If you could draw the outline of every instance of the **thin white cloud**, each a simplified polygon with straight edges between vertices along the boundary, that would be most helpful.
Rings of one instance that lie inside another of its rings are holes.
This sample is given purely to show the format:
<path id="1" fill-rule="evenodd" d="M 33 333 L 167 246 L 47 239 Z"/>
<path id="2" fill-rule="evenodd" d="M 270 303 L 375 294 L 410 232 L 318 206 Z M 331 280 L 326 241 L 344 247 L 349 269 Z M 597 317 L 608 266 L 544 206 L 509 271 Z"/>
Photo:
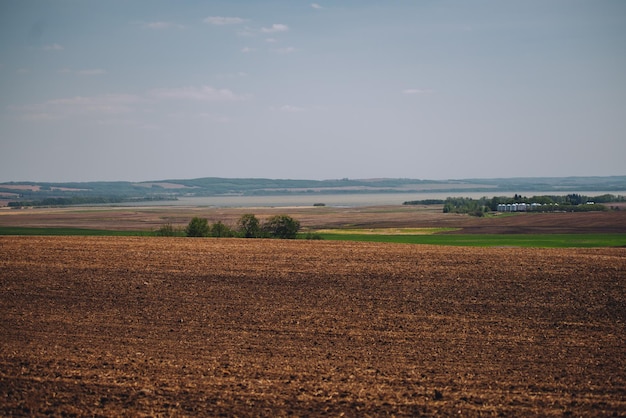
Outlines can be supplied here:
<path id="1" fill-rule="evenodd" d="M 106 95 L 94 96 L 77 96 L 70 98 L 57 99 L 46 102 L 46 103 L 52 105 L 85 107 L 83 108 L 105 111 L 115 113 L 123 113 L 129 111 L 132 105 L 142 101 L 142 100 L 139 96 L 126 94 L 104 94 Z"/>
<path id="2" fill-rule="evenodd" d="M 238 78 L 247 77 L 249 74 L 245 72 L 241 71 L 237 72 L 216 74 L 216 77 L 221 79 Z"/>
<path id="3" fill-rule="evenodd" d="M 174 112 L 166 115 L 171 119 L 179 121 L 185 121 L 195 120 L 209 122 L 227 123 L 231 122 L 231 118 L 220 114 L 211 113 L 207 112 L 198 112 L 194 113 L 184 112 Z"/>
<path id="4" fill-rule="evenodd" d="M 113 125 L 118 126 L 130 126 L 137 125 L 137 121 L 131 119 L 125 118 L 121 118 L 111 117 L 113 118 L 110 118 L 100 119 L 95 122 L 100 125 L 111 126 Z"/>
<path id="5" fill-rule="evenodd" d="M 75 72 L 77 75 L 86 76 L 92 76 L 103 75 L 107 73 L 106 70 L 102 69 L 86 69 L 82 70 L 79 70 Z"/>
<path id="6" fill-rule="evenodd" d="M 83 96 L 78 96 L 53 100 L 29 105 L 17 106 L 10 106 L 9 109 L 15 112 L 24 120 L 56 120 L 69 118 L 73 116 L 81 116 L 93 114 L 102 115 L 114 115 L 127 114 L 133 112 L 137 104 L 143 101 L 139 96 L 123 94 L 106 94 L 108 95 L 93 96 L 89 97 Z"/>
<path id="7" fill-rule="evenodd" d="M 85 76 L 95 76 L 107 74 L 107 71 L 103 69 L 89 69 L 77 70 L 73 70 L 69 68 L 64 68 L 59 70 L 58 71 L 59 74 L 65 74 Z"/>
<path id="8" fill-rule="evenodd" d="M 289 54 L 293 53 L 297 51 L 297 49 L 293 47 L 287 47 L 283 48 L 278 48 L 272 49 L 272 52 L 279 54 Z"/>
<path id="9" fill-rule="evenodd" d="M 29 113 L 24 113 L 21 118 L 22 120 L 31 122 L 46 121 L 50 121 L 57 120 L 60 118 L 53 114 L 44 112 L 31 112 Z"/>
<path id="10" fill-rule="evenodd" d="M 248 97 L 244 96 L 238 95 L 227 89 L 217 89 L 211 86 L 206 85 L 199 87 L 164 88 L 155 89 L 150 92 L 151 96 L 160 99 L 188 100 L 203 101 L 237 101 L 244 100 Z"/>
<path id="11" fill-rule="evenodd" d="M 257 31 L 254 29 L 246 26 L 244 29 L 237 32 L 238 35 L 244 37 L 256 37 L 257 35 Z"/>
<path id="12" fill-rule="evenodd" d="M 291 113 L 296 113 L 303 112 L 306 110 L 305 108 L 291 105 L 284 105 L 277 108 L 272 106 L 271 110 L 284 112 Z"/>
<path id="13" fill-rule="evenodd" d="M 63 46 L 56 43 L 52 44 L 43 46 L 43 49 L 46 51 L 60 51 L 64 50 L 64 48 Z"/>
<path id="14" fill-rule="evenodd" d="M 95 120 L 98 124 L 107 123 L 119 125 L 125 120 L 132 124 L 133 115 L 154 111 L 153 106 L 158 105 L 160 101 L 180 100 L 214 102 L 231 102 L 247 100 L 248 96 L 236 94 L 227 89 L 217 89 L 210 86 L 202 86 L 200 87 L 165 88 L 151 90 L 142 95 L 124 94 L 109 94 L 93 96 L 79 96 L 56 99 L 27 105 L 11 106 L 7 108 L 17 119 L 29 121 L 49 121 L 81 118 Z"/>
<path id="15" fill-rule="evenodd" d="M 309 5 L 313 8 L 318 10 L 323 9 L 323 7 L 316 3 L 312 3 Z"/>
<path id="16" fill-rule="evenodd" d="M 429 93 L 432 91 L 428 89 L 416 89 L 410 88 L 412 89 L 406 89 L 402 91 L 403 94 L 408 95 L 419 95 Z"/>
<path id="17" fill-rule="evenodd" d="M 273 38 L 266 38 L 265 41 L 269 43 L 276 43 L 277 41 L 277 39 Z"/>
<path id="18" fill-rule="evenodd" d="M 263 27 L 261 28 L 261 32 L 266 33 L 270 33 L 285 32 L 289 30 L 288 26 L 284 24 L 274 24 L 270 27 Z"/>
<path id="19" fill-rule="evenodd" d="M 143 130 L 154 131 L 162 130 L 161 129 L 161 127 L 159 125 L 147 123 L 145 124 L 140 124 L 138 127 Z"/>
<path id="20" fill-rule="evenodd" d="M 151 22 L 147 22 L 143 23 L 143 27 L 149 29 L 157 30 L 176 29 L 184 29 L 184 25 L 178 24 L 173 22 L 165 21 L 155 21 Z"/>
<path id="21" fill-rule="evenodd" d="M 240 24 L 245 22 L 248 20 L 238 17 L 233 17 L 213 16 L 209 16 L 203 20 L 204 23 L 221 26 L 225 25 L 229 25 Z"/>
<path id="22" fill-rule="evenodd" d="M 241 49 L 242 54 L 243 53 L 247 53 L 254 52 L 256 49 L 248 47 L 245 47 Z"/>

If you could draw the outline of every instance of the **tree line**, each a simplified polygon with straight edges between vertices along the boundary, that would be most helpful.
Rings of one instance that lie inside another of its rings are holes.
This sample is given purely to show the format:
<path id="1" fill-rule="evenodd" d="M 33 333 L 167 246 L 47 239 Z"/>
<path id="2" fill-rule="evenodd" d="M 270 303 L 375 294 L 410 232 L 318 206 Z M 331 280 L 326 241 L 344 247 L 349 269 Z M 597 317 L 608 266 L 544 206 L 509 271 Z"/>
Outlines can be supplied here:
<path id="1" fill-rule="evenodd" d="M 491 198 L 483 197 L 478 199 L 459 197 L 449 197 L 444 200 L 433 200 L 411 201 L 404 202 L 405 205 L 432 204 L 443 204 L 443 213 L 465 213 L 477 216 L 483 216 L 485 212 L 494 211 L 498 211 L 498 204 L 507 204 L 522 203 L 531 204 L 536 203 L 534 211 L 548 212 L 557 211 L 603 211 L 609 209 L 603 204 L 614 202 L 622 202 L 626 201 L 626 197 L 607 194 L 591 197 L 575 193 L 564 195 L 546 195 L 529 197 L 516 194 L 512 197 L 508 197 L 496 196 Z"/>
<path id="2" fill-rule="evenodd" d="M 9 201 L 7 205 L 9 207 L 15 208 L 30 207 L 54 207 L 63 206 L 86 205 L 96 205 L 115 204 L 129 202 L 154 201 L 171 200 L 177 200 L 176 198 L 165 196 L 149 196 L 138 198 L 133 198 L 117 196 L 71 196 L 69 197 L 49 197 L 38 200 Z"/>
<path id="3" fill-rule="evenodd" d="M 235 227 L 231 227 L 220 221 L 210 224 L 206 218 L 196 217 L 192 218 L 186 227 L 182 228 L 177 228 L 170 224 L 166 224 L 160 227 L 156 232 L 156 236 L 176 236 L 199 237 L 228 237 L 251 238 L 266 238 L 295 239 L 300 228 L 300 222 L 287 215 L 275 215 L 262 223 L 254 214 L 244 214 L 239 219 Z"/>

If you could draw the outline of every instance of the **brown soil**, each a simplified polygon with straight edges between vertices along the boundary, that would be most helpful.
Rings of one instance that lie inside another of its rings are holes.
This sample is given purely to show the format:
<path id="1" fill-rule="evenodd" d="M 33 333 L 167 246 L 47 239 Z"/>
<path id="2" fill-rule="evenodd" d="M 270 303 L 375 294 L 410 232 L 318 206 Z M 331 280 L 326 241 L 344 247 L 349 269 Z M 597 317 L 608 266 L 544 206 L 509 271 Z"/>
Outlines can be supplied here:
<path id="1" fill-rule="evenodd" d="M 441 206 L 397 206 L 338 208 L 329 207 L 265 208 L 158 207 L 110 208 L 103 207 L 87 208 L 31 209 L 16 210 L 6 209 L 0 210 L 0 226 L 51 227 L 66 227 L 123 230 L 156 230 L 167 222 L 182 228 L 195 216 L 207 218 L 211 224 L 218 220 L 234 227 L 242 214 L 253 213 L 262 220 L 277 214 L 288 214 L 301 222 L 302 227 L 306 229 L 349 228 L 400 228 L 404 227 L 425 228 L 459 228 L 455 233 L 626 233 L 626 210 L 602 212 L 574 213 L 524 213 L 481 218 L 456 214 L 443 214 Z"/>
<path id="2" fill-rule="evenodd" d="M 287 416 L 386 416 L 494 415 L 515 416 L 605 416 L 626 414 L 626 249 L 489 249 L 339 242 L 215 239 L 56 237 L 0 237 L 0 415 L 111 416 Z"/>
<path id="3" fill-rule="evenodd" d="M 42 187 L 38 185 L 15 185 L 3 184 L 2 187 L 4 189 L 22 190 L 35 191 L 39 191 Z"/>
<path id="4" fill-rule="evenodd" d="M 626 211 L 611 211 L 607 212 L 564 213 L 528 213 L 509 216 L 498 215 L 494 219 L 478 218 L 472 218 L 463 224 L 462 230 L 456 232 L 471 234 L 533 234 L 578 233 L 626 233 Z"/>

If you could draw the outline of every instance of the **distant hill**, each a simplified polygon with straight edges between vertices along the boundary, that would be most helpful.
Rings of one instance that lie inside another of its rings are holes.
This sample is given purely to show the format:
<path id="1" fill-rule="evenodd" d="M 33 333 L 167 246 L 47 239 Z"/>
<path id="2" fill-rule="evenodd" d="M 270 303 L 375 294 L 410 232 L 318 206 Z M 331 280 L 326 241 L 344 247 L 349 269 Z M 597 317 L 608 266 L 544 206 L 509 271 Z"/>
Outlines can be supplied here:
<path id="1" fill-rule="evenodd" d="M 465 192 L 483 192 L 487 195 L 494 196 L 503 193 L 531 191 L 535 192 L 600 191 L 626 191 L 626 176 L 611 176 L 609 177 L 539 177 L 515 178 L 440 180 L 398 179 L 391 178 L 369 179 L 303 180 L 252 178 L 226 178 L 212 177 L 192 179 L 171 179 L 142 182 L 82 182 L 60 183 L 34 182 L 12 182 L 0 183 L 0 199 L 4 201 L 45 204 L 53 205 L 118 203 L 128 201 L 176 199 L 183 196 L 256 195 L 264 195 L 350 193 L 392 193 L 404 192 L 408 193 L 447 192 L 458 194 Z"/>

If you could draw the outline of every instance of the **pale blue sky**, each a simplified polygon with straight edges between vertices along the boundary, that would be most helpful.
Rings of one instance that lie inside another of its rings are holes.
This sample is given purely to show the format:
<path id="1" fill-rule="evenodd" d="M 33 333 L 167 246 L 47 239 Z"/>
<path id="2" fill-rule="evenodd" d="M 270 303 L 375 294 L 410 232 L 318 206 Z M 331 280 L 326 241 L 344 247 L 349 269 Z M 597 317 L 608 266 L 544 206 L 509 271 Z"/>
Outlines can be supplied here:
<path id="1" fill-rule="evenodd" d="M 37 181 L 148 180 L 213 176 L 328 179 L 339 178 L 401 177 L 431 179 L 493 177 L 626 175 L 626 0 L 420 1 L 323 0 L 311 1 L 0 0 L 0 181 Z"/>

